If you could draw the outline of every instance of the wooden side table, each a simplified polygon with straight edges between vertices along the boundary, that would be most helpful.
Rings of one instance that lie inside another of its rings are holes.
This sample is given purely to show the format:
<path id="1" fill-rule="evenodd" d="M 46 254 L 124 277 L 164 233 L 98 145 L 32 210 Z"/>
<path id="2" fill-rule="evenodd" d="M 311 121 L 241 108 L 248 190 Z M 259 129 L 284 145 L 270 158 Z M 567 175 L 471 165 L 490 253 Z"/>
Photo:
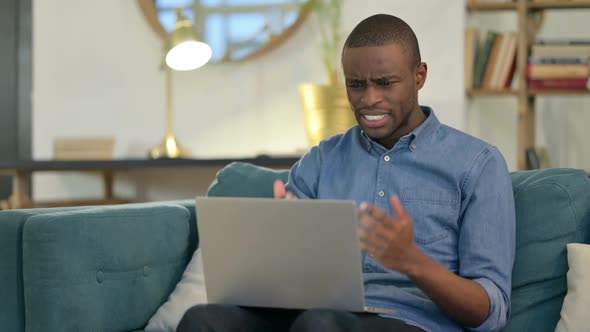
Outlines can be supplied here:
<path id="1" fill-rule="evenodd" d="M 13 186 L 11 195 L 8 200 L 0 201 L 0 210 L 45 207 L 55 207 L 89 205 L 102 205 L 127 203 L 131 201 L 115 197 L 113 190 L 116 171 L 142 169 L 167 169 L 182 168 L 223 167 L 232 162 L 246 162 L 261 166 L 272 168 L 290 168 L 300 157 L 278 157 L 260 156 L 255 158 L 233 159 L 158 159 L 154 160 L 144 159 L 129 159 L 82 161 L 56 161 L 52 160 L 32 161 L 0 162 L 0 175 L 11 176 Z M 103 194 L 101 198 L 93 200 L 78 200 L 43 202 L 36 202 L 32 200 L 29 189 L 33 172 L 97 172 L 102 175 L 103 183 Z"/>

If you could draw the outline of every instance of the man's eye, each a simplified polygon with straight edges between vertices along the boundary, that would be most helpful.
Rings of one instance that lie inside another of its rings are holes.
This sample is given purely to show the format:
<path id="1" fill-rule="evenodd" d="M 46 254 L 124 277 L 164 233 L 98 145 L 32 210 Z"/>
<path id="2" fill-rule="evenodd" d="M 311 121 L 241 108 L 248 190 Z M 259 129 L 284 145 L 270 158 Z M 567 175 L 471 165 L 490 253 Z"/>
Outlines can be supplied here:
<path id="1" fill-rule="evenodd" d="M 381 86 L 389 86 L 394 84 L 396 82 L 392 81 L 382 81 L 377 83 Z"/>
<path id="2" fill-rule="evenodd" d="M 363 86 L 363 84 L 359 83 L 349 83 L 347 86 L 351 88 L 362 88 Z"/>

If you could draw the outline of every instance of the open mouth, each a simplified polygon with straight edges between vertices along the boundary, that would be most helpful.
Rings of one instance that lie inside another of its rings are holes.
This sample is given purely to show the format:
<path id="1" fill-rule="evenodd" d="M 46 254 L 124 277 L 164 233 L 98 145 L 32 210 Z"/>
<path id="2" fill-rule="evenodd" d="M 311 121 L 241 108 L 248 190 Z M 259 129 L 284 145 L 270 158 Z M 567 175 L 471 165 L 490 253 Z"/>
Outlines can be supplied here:
<path id="1" fill-rule="evenodd" d="M 369 121 L 378 121 L 383 119 L 387 116 L 385 115 L 363 115 L 364 118 Z"/>
<path id="2" fill-rule="evenodd" d="M 387 114 L 372 115 L 366 114 L 361 114 L 361 120 L 362 124 L 366 127 L 372 128 L 379 127 L 383 126 L 388 120 L 390 116 Z"/>

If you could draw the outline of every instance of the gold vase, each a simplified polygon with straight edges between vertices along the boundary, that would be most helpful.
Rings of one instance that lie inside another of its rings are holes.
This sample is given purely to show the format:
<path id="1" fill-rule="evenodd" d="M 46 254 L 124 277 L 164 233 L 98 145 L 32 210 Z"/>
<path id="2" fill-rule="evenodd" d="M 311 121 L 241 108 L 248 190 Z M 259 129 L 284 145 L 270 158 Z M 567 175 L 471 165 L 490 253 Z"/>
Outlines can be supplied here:
<path id="1" fill-rule="evenodd" d="M 356 124 L 356 121 L 347 99 L 345 87 L 337 86 L 310 84 L 304 84 L 300 86 L 299 90 L 304 110 L 305 124 L 309 141 L 312 146 L 318 145 L 320 141 L 337 134 L 343 133 Z"/>

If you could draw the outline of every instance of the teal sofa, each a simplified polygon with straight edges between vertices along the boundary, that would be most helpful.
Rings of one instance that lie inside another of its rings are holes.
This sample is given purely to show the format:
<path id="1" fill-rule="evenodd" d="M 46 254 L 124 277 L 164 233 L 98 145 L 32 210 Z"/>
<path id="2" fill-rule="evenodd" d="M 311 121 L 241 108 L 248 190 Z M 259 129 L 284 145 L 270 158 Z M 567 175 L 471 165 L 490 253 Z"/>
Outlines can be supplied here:
<path id="1" fill-rule="evenodd" d="M 193 200 L 180 201 L 106 206 L 0 211 L 0 330 L 13 332 L 117 331 L 140 331 L 174 288 L 198 243 Z M 511 173 L 517 212 L 517 250 L 513 274 L 512 317 L 504 331 L 553 331 L 560 316 L 560 311 L 567 288 L 566 277 L 567 269 L 566 243 L 590 243 L 590 181 L 583 171 L 570 169 L 549 169 Z M 286 180 L 287 171 L 277 171 L 242 163 L 232 163 L 221 170 L 208 191 L 210 196 L 239 196 L 272 197 L 272 183 L 277 177 Z"/>

